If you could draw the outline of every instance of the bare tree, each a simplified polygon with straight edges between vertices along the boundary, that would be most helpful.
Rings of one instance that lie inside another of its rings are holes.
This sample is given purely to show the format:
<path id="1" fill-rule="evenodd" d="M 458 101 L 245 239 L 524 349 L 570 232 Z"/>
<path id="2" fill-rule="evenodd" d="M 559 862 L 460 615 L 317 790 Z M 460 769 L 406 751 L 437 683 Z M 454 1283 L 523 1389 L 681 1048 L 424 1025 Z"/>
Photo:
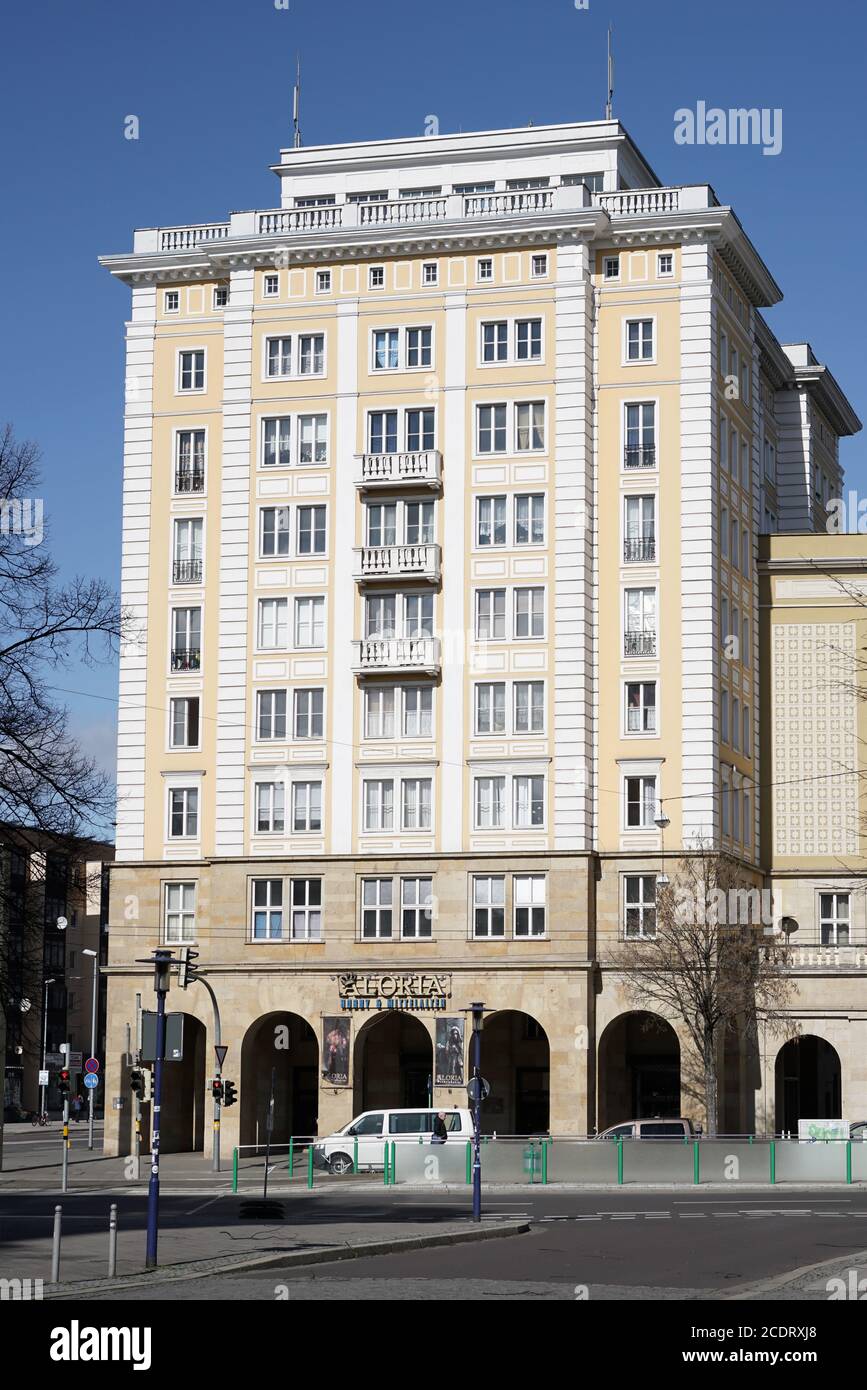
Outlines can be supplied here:
<path id="1" fill-rule="evenodd" d="M 653 1005 L 671 1022 L 679 1021 L 687 1031 L 692 1051 L 682 1062 L 682 1083 L 705 1109 L 707 1134 L 716 1136 L 719 1119 L 718 1061 L 720 1044 L 729 1030 L 738 1032 L 744 1042 L 756 1039 L 759 1023 L 779 1028 L 797 988 L 786 969 L 786 949 L 776 936 L 765 936 L 762 920 L 762 896 L 733 859 L 702 844 L 679 860 L 671 880 L 662 874 L 657 885 L 655 933 L 644 939 L 623 942 L 607 959 L 623 977 L 626 996 L 643 1010 Z"/>

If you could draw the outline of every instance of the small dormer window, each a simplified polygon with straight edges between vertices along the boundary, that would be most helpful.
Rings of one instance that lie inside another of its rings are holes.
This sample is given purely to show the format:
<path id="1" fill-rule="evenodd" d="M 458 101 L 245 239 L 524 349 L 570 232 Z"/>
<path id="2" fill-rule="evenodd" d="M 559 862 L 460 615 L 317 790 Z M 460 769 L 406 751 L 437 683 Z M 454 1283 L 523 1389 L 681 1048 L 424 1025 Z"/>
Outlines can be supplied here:
<path id="1" fill-rule="evenodd" d="M 164 309 L 166 313 L 175 313 L 179 312 L 180 302 L 179 290 L 166 290 L 164 300 Z"/>
<path id="2" fill-rule="evenodd" d="M 619 280 L 620 276 L 620 262 L 619 255 L 604 256 L 603 263 L 603 276 L 605 280 Z"/>
<path id="3" fill-rule="evenodd" d="M 532 255 L 531 268 L 533 278 L 543 278 L 547 276 L 548 272 L 548 257 L 547 253 L 540 253 Z"/>
<path id="4" fill-rule="evenodd" d="M 371 266 L 369 269 L 369 289 L 375 289 L 384 287 L 385 281 L 384 266 Z"/>
<path id="5" fill-rule="evenodd" d="M 214 289 L 214 309 L 225 308 L 228 304 L 229 292 L 228 286 L 216 286 Z"/>
<path id="6" fill-rule="evenodd" d="M 438 266 L 436 262 L 427 262 L 423 264 L 422 278 L 424 286 L 436 286 L 438 283 Z"/>
<path id="7" fill-rule="evenodd" d="M 316 292 L 321 294 L 330 292 L 332 285 L 332 275 L 330 270 L 320 270 L 316 272 Z"/>
<path id="8" fill-rule="evenodd" d="M 265 297 L 276 297 L 279 292 L 279 277 L 275 272 L 264 276 L 263 292 Z"/>

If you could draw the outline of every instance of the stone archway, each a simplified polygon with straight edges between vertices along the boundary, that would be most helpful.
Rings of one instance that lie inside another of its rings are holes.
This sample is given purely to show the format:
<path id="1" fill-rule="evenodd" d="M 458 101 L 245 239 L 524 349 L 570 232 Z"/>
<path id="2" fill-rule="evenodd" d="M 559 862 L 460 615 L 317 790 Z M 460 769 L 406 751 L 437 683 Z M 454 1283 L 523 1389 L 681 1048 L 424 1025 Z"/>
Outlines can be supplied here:
<path id="1" fill-rule="evenodd" d="M 206 1027 L 195 1015 L 184 1013 L 183 1018 L 183 1057 L 179 1060 L 166 1060 L 163 1065 L 163 1079 L 160 1118 L 160 1149 L 162 1153 L 200 1151 L 204 1150 L 205 1112 L 208 1099 L 206 1095 Z M 151 1114 L 145 1116 L 146 1122 L 152 1125 L 152 1106 L 147 1107 Z"/>
<path id="2" fill-rule="evenodd" d="M 245 1034 L 241 1050 L 240 1105 L 240 1142 L 243 1146 L 264 1144 L 266 1136 L 266 1118 L 274 1073 L 274 1126 L 271 1138 L 274 1144 L 287 1143 L 290 1137 L 311 1137 L 318 1133 L 319 1047 L 315 1032 L 308 1021 L 296 1013 L 279 1011 L 263 1016 L 253 1022 Z"/>
<path id="3" fill-rule="evenodd" d="M 532 1015 L 516 1010 L 503 1010 L 487 1016 L 481 1036 L 481 1074 L 491 1087 L 490 1097 L 481 1106 L 482 1130 L 487 1133 L 514 1134 L 545 1134 L 550 1129 L 550 1046 L 545 1030 Z M 472 1075 L 472 1039 L 468 1073 Z"/>
<path id="4" fill-rule="evenodd" d="M 380 1108 L 423 1108 L 432 1105 L 433 1063 L 433 1046 L 430 1033 L 417 1017 L 399 1010 L 389 1010 L 367 1020 L 357 1034 L 354 1049 L 354 1113 Z"/>
<path id="5" fill-rule="evenodd" d="M 842 1119 L 842 1078 L 840 1057 L 833 1045 L 817 1035 L 808 1034 L 788 1040 L 779 1050 L 775 1064 L 775 1126 L 778 1132 L 797 1132 L 799 1119 Z"/>
<path id="6" fill-rule="evenodd" d="M 620 1015 L 607 1025 L 600 1040 L 598 1050 L 598 1110 L 597 1126 L 599 1130 L 634 1119 L 655 1117 L 670 1118 L 681 1115 L 680 1064 L 680 1045 L 674 1029 L 660 1016 L 648 1012 L 636 1011 Z"/>

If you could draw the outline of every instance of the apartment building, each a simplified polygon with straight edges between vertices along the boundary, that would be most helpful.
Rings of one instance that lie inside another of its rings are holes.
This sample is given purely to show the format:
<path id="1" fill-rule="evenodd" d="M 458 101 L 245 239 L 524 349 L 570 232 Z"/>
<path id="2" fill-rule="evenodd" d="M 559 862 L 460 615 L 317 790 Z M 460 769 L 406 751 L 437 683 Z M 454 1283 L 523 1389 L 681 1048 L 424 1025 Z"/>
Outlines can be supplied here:
<path id="1" fill-rule="evenodd" d="M 127 334 L 123 594 L 140 627 L 121 660 L 118 855 L 112 874 L 108 1056 L 108 1145 L 128 1146 L 127 1031 L 148 972 L 135 962 L 156 946 L 193 945 L 218 997 L 240 1104 L 224 1115 L 229 1142 L 255 1142 L 277 1066 L 277 1136 L 324 1132 L 377 1105 L 460 1104 L 466 1077 L 470 1003 L 486 1004 L 481 1066 L 492 1087 L 483 1124 L 502 1133 L 583 1132 L 634 1114 L 680 1112 L 683 1029 L 675 1019 L 649 1032 L 605 960 L 613 944 L 652 933 L 659 864 L 700 842 L 728 849 L 760 885 L 766 864 L 758 561 L 760 532 L 815 533 L 842 484 L 837 441 L 861 427 L 835 382 L 806 344 L 781 347 L 761 315 L 782 293 L 733 212 L 708 186 L 664 187 L 617 120 L 281 151 L 279 208 L 233 214 L 225 223 L 136 231 L 132 253 L 102 258 L 133 295 Z M 184 1059 L 170 1071 L 165 1121 L 171 1145 L 201 1146 L 212 1031 L 209 1000 L 195 985 L 169 1006 L 185 1013 Z M 729 1100 L 739 1125 L 767 1103 L 739 1086 Z"/>

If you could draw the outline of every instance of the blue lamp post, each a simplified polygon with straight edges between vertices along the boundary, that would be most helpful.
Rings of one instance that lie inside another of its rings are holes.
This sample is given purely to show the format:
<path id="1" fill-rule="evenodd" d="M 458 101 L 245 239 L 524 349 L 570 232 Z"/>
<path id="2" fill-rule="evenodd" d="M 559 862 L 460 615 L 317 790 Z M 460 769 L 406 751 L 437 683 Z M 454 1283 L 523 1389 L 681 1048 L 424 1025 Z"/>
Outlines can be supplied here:
<path id="1" fill-rule="evenodd" d="M 146 1268 L 155 1268 L 157 1263 L 159 1188 L 160 1126 L 163 1070 L 166 1036 L 165 999 L 170 986 L 170 975 L 173 958 L 172 951 L 158 949 L 153 952 L 154 986 L 157 998 L 157 1015 L 151 1158 L 151 1170 L 148 1192 Z"/>

